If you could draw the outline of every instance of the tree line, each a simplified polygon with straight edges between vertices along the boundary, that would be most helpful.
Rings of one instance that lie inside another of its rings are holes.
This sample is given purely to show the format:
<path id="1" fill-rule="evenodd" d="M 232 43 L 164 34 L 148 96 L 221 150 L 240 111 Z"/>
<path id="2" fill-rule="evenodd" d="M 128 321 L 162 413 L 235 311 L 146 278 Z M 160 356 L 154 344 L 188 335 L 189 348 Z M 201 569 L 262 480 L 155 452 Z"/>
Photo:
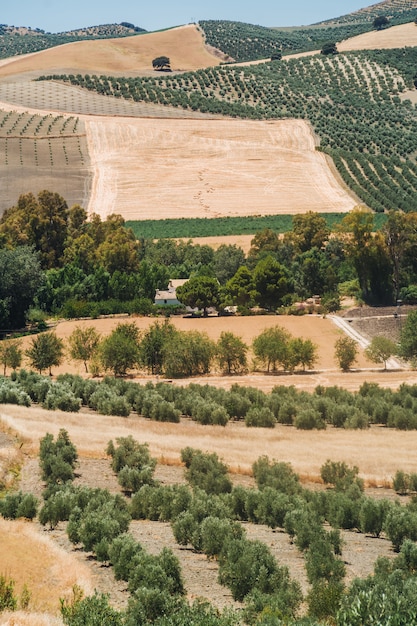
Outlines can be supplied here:
<path id="1" fill-rule="evenodd" d="M 237 306 L 240 313 L 247 314 L 256 306 L 271 312 L 300 312 L 291 305 L 314 295 L 321 296 L 321 313 L 338 309 L 340 295 L 350 295 L 371 304 L 391 304 L 400 299 L 405 303 L 417 302 L 416 230 L 416 213 L 390 212 L 384 225 L 375 233 L 374 214 L 360 206 L 344 217 L 331 233 L 324 217 L 312 212 L 294 216 L 292 229 L 281 236 L 267 227 L 254 235 L 248 255 L 235 245 L 222 245 L 216 251 L 207 245 L 194 244 L 191 240 L 178 242 L 171 239 L 150 240 L 135 236 L 119 215 L 112 215 L 103 221 L 94 213 L 88 221 L 85 210 L 77 205 L 70 208 L 59 194 L 43 191 L 36 197 L 32 194 L 21 195 L 17 204 L 6 211 L 0 222 L 0 330 L 10 330 L 41 322 L 49 314 L 66 317 L 96 317 L 101 314 L 132 313 L 147 315 L 158 311 L 153 303 L 156 289 L 165 289 L 170 278 L 191 279 L 178 292 L 185 304 L 205 310 L 213 305 L 220 312 L 229 306 Z"/>

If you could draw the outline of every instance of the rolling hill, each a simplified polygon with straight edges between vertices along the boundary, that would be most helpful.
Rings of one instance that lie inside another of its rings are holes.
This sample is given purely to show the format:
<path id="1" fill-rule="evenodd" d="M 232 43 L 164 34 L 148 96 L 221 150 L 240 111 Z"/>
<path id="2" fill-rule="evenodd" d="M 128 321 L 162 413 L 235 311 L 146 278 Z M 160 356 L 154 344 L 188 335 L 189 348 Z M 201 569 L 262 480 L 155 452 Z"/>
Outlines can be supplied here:
<path id="1" fill-rule="evenodd" d="M 39 74 L 65 70 L 66 72 L 105 74 L 113 73 L 118 75 L 125 74 L 135 76 L 147 71 L 152 73 L 152 60 L 156 57 L 163 55 L 169 56 L 173 70 L 193 70 L 219 64 L 223 56 L 217 56 L 206 48 L 202 35 L 194 24 L 165 31 L 123 38 L 80 41 L 59 46 L 30 55 L 8 59 L 0 66 L 0 78 L 14 76 L 27 72 Z"/>
<path id="2" fill-rule="evenodd" d="M 203 23 L 135 36 L 74 42 L 28 55 L 0 61 L 0 101 L 5 102 L 0 132 L 4 155 L 0 168 L 5 182 L 0 211 L 5 209 L 38 180 L 39 189 L 53 185 L 72 203 L 77 201 L 103 216 L 116 209 L 132 220 L 174 217 L 216 217 L 297 212 L 302 210 L 345 211 L 360 201 L 380 212 L 392 207 L 415 211 L 417 188 L 415 110 L 406 100 L 416 66 L 417 27 L 410 23 L 368 33 L 371 12 L 384 8 L 400 20 L 416 3 L 391 1 L 360 11 L 362 22 L 356 24 L 357 14 L 336 20 L 336 28 L 324 27 L 279 31 L 234 23 Z M 280 44 L 285 33 L 287 50 L 311 47 L 330 35 L 362 32 L 338 45 L 342 54 L 331 59 L 318 55 L 249 67 L 220 66 L 223 52 L 248 58 Z M 88 116 L 78 124 L 87 131 L 73 138 L 66 131 L 40 138 L 34 132 L 30 116 Z M 152 71 L 152 59 L 162 54 L 171 58 L 172 74 Z M 17 116 L 29 112 L 14 124 L 5 118 L 15 110 Z M 240 52 L 225 47 L 232 33 Z M 154 118 L 152 122 L 118 120 L 125 117 Z M 240 45 L 249 38 L 257 42 L 257 50 Z M 217 40 L 209 39 L 209 28 L 217 32 Z M 50 80 L 32 82 L 44 73 Z M 174 120 L 181 133 L 171 132 Z M 269 137 L 264 120 L 271 120 Z M 305 120 L 315 133 L 306 132 Z M 239 130 L 224 133 L 225 126 Z M 155 170 L 164 174 L 155 178 Z M 229 118 L 226 126 L 220 119 Z"/>

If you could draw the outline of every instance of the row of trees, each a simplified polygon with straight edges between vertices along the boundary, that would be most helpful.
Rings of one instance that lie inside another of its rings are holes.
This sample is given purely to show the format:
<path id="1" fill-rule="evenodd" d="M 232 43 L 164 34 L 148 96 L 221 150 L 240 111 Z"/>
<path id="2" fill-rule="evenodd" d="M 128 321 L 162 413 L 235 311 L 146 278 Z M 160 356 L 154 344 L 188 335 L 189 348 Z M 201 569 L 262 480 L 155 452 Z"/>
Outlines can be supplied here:
<path id="1" fill-rule="evenodd" d="M 146 446 L 129 437 L 110 442 L 107 451 L 122 488 L 133 496 L 128 501 L 105 490 L 73 486 L 73 472 L 77 459 L 77 451 L 66 431 L 61 430 L 56 439 L 48 433 L 40 442 L 40 462 L 43 478 L 47 483 L 39 516 L 40 522 L 53 528 L 61 521 L 68 520 L 67 531 L 70 541 L 114 568 L 115 579 L 126 581 L 131 596 L 125 613 L 110 609 L 106 598 L 97 594 L 85 599 L 80 595 L 61 604 L 65 624 L 89 623 L 93 616 L 101 624 L 179 626 L 193 620 L 205 626 L 270 625 L 269 615 L 275 613 L 294 626 L 306 622 L 295 617 L 303 599 L 299 585 L 290 576 L 288 569 L 279 564 L 264 543 L 248 539 L 241 522 L 248 521 L 285 531 L 303 556 L 310 589 L 304 599 L 310 624 L 316 625 L 330 619 L 337 626 L 363 625 L 365 619 L 388 622 L 400 610 L 404 626 L 417 615 L 414 602 L 417 523 L 414 499 L 403 507 L 400 503 L 366 496 L 357 468 L 329 460 L 321 467 L 321 476 L 328 490 L 313 492 L 304 488 L 290 464 L 261 457 L 251 467 L 257 488 L 233 487 L 224 462 L 216 456 L 190 447 L 181 451 L 188 485 L 162 485 L 152 478 L 156 462 Z M 190 546 L 218 562 L 220 583 L 230 588 L 233 598 L 245 603 L 243 613 L 214 614 L 209 606 L 189 605 L 183 599 L 185 591 L 179 562 L 170 549 L 152 557 L 129 533 L 129 523 L 132 518 L 170 521 L 176 541 L 181 545 Z M 371 577 L 355 580 L 347 587 L 340 529 L 360 531 L 378 537 L 383 532 L 399 555 L 394 559 L 378 558 Z M 12 518 L 14 500 L 29 499 L 30 494 L 9 495 L 2 501 L 1 514 Z M 12 586 L 0 586 L 0 602 L 11 595 Z M 7 608 L 14 610 L 17 602 L 11 602 Z"/>

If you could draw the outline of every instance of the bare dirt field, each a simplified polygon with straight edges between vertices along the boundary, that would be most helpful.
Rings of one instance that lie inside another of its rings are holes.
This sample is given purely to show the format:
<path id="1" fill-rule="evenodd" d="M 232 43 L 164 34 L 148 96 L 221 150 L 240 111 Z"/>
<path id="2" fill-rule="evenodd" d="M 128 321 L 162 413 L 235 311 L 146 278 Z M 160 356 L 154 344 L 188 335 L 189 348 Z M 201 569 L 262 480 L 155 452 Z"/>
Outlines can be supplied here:
<path id="1" fill-rule="evenodd" d="M 355 201 L 341 185 L 329 167 L 323 154 L 315 151 L 314 138 L 308 125 L 304 121 L 288 120 L 268 122 L 229 120 L 135 120 L 106 118 L 86 120 L 87 135 L 94 178 L 89 210 L 99 213 L 103 218 L 114 211 L 131 220 L 188 217 L 209 217 L 260 215 L 304 212 L 310 210 L 324 212 L 347 212 L 353 208 Z"/>
<path id="2" fill-rule="evenodd" d="M 13 57 L 0 64 L 0 78 L 27 72 L 48 73 L 75 73 L 120 74 L 133 76 L 142 75 L 144 71 L 155 73 L 152 69 L 152 60 L 162 54 L 170 58 L 172 70 L 190 70 L 219 65 L 221 58 L 213 54 L 206 48 L 202 34 L 195 25 L 187 25 L 160 32 L 145 34 L 123 38 L 83 41 L 66 44 L 57 47 L 23 56 L 22 58 Z"/>

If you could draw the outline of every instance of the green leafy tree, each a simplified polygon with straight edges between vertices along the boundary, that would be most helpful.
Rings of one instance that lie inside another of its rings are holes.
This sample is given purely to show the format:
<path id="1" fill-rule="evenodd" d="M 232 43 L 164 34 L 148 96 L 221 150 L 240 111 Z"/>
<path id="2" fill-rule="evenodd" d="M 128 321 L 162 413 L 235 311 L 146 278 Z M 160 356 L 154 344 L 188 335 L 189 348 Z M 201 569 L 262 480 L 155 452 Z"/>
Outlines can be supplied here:
<path id="1" fill-rule="evenodd" d="M 356 360 L 358 351 L 356 342 L 349 337 L 341 337 L 336 341 L 335 346 L 335 358 L 340 368 L 344 372 L 349 370 L 352 366 Z"/>
<path id="2" fill-rule="evenodd" d="M 290 336 L 286 330 L 278 326 L 276 326 L 265 330 L 254 339 L 252 345 L 255 356 L 263 365 L 267 367 L 267 371 L 269 372 L 271 368 L 275 372 L 277 364 L 284 364 L 288 357 L 288 343 Z"/>
<path id="3" fill-rule="evenodd" d="M 235 245 L 228 245 L 222 244 L 214 253 L 214 257 L 213 262 L 215 275 L 221 285 L 225 285 L 227 281 L 231 279 L 235 275 L 239 268 L 243 266 L 245 262 L 245 255 L 242 249 Z"/>
<path id="4" fill-rule="evenodd" d="M 234 304 L 241 306 L 252 306 L 255 304 L 256 296 L 256 291 L 254 285 L 252 272 L 244 265 L 239 268 L 233 277 L 227 281 L 225 288 L 227 294 L 229 294 Z"/>
<path id="5" fill-rule="evenodd" d="M 122 228 L 120 226 L 114 230 L 110 230 L 102 244 L 97 247 L 97 257 L 103 268 L 111 274 L 117 270 L 128 273 L 135 272 L 139 270 L 139 251 L 140 245 L 133 233 L 131 229 Z"/>
<path id="6" fill-rule="evenodd" d="M 156 321 L 144 332 L 140 344 L 140 361 L 146 370 L 154 374 L 161 374 L 164 368 L 164 363 L 165 345 L 177 332 L 172 323 L 166 318 L 163 323 Z"/>
<path id="7" fill-rule="evenodd" d="M 187 306 L 196 307 L 203 310 L 204 316 L 207 316 L 207 309 L 210 307 L 217 307 L 219 303 L 219 284 L 216 278 L 205 276 L 196 276 L 189 279 L 185 284 L 178 287 L 176 292 L 178 300 Z"/>
<path id="8" fill-rule="evenodd" d="M 377 30 L 381 30 L 386 27 L 387 27 L 389 23 L 389 19 L 384 15 L 382 15 L 374 18 L 373 23 L 373 27 Z"/>
<path id="9" fill-rule="evenodd" d="M 9 367 L 13 370 L 16 370 L 21 365 L 22 359 L 22 353 L 21 342 L 18 340 L 10 340 L 0 343 L 0 363 L 3 364 L 3 375 L 6 376 L 6 368 Z"/>
<path id="10" fill-rule="evenodd" d="M 314 247 L 321 249 L 328 239 L 330 232 L 326 222 L 326 219 L 317 213 L 309 210 L 306 214 L 293 215 L 293 228 L 291 233 L 293 241 L 297 243 L 299 248 L 303 253 Z"/>
<path id="11" fill-rule="evenodd" d="M 152 67 L 156 70 L 169 70 L 170 72 L 170 58 L 164 55 L 154 58 L 152 61 Z"/>
<path id="12" fill-rule="evenodd" d="M 86 374 L 88 371 L 88 361 L 92 359 L 97 352 L 100 340 L 100 336 L 94 326 L 85 327 L 81 326 L 77 326 L 71 334 L 69 338 L 70 354 L 71 358 L 75 360 L 79 360 L 84 363 Z"/>
<path id="13" fill-rule="evenodd" d="M 321 49 L 321 54 L 326 55 L 334 55 L 338 54 L 337 46 L 335 42 L 327 42 L 325 43 L 324 43 Z"/>
<path id="14" fill-rule="evenodd" d="M 0 327 L 7 329 L 21 328 L 25 326 L 26 314 L 31 306 L 37 293 L 43 284 L 44 278 L 41 268 L 38 254 L 31 248 L 27 246 L 21 246 L 14 249 L 0 248 Z"/>
<path id="15" fill-rule="evenodd" d="M 381 336 L 376 336 L 372 338 L 370 345 L 366 348 L 365 353 L 370 360 L 375 363 L 384 363 L 384 370 L 386 370 L 387 360 L 389 359 L 398 352 L 398 347 L 393 341 L 388 338 Z"/>
<path id="16" fill-rule="evenodd" d="M 215 344 L 206 333 L 201 333 L 197 331 L 191 331 L 189 332 L 178 332 L 171 336 L 164 346 L 164 357 L 165 376 L 174 378 L 207 374 L 210 370 L 211 365 L 215 352 Z"/>
<path id="17" fill-rule="evenodd" d="M 257 302 L 259 306 L 267 308 L 269 310 L 274 310 L 282 304 L 282 300 L 291 290 L 291 283 L 288 272 L 284 266 L 282 265 L 271 256 L 265 258 L 260 260 L 257 264 L 253 272 L 253 281 L 254 287 L 257 293 Z"/>
<path id="18" fill-rule="evenodd" d="M 100 361 L 106 370 L 112 370 L 115 376 L 125 376 L 128 370 L 133 368 L 138 364 L 139 358 L 139 330 L 135 323 L 119 323 L 112 333 L 102 341 L 99 347 L 99 355 Z"/>
<path id="19" fill-rule="evenodd" d="M 402 356 L 409 360 L 414 361 L 417 357 L 417 311 L 413 311 L 408 314 L 404 325 L 401 332 L 400 341 L 400 352 Z"/>
<path id="20" fill-rule="evenodd" d="M 40 374 L 46 369 L 49 369 L 49 374 L 52 375 L 51 367 L 60 365 L 64 357 L 64 342 L 52 332 L 43 333 L 32 339 L 31 345 L 26 351 L 31 366 L 38 370 Z"/>
<path id="21" fill-rule="evenodd" d="M 223 331 L 221 334 L 216 346 L 216 354 L 219 365 L 223 372 L 228 374 L 239 373 L 245 370 L 247 366 L 247 354 L 248 348 L 241 338 L 230 332 Z"/>

